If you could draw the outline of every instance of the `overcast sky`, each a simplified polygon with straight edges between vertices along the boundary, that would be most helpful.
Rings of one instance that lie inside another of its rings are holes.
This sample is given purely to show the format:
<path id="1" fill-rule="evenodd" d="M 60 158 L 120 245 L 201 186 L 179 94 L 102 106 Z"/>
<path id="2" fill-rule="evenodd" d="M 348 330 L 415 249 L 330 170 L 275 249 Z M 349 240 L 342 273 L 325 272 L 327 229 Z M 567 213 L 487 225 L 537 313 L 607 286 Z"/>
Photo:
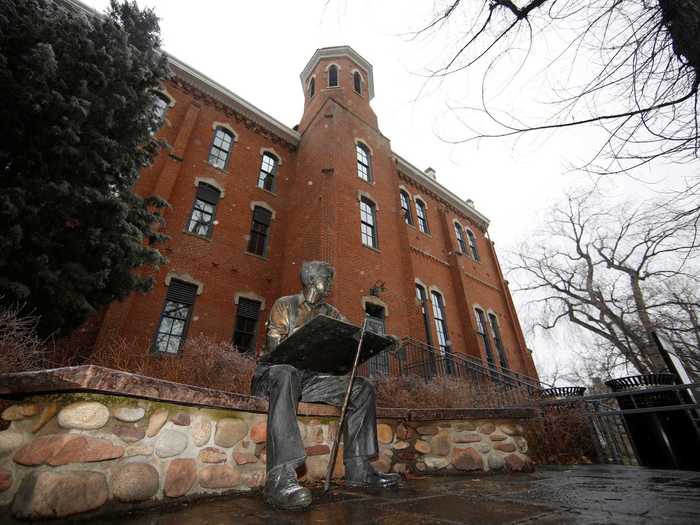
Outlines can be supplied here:
<path id="1" fill-rule="evenodd" d="M 540 222 L 548 207 L 560 198 L 564 190 L 582 183 L 586 177 L 569 169 L 590 157 L 604 135 L 600 129 L 574 129 L 513 139 L 498 139 L 453 145 L 442 140 L 468 136 L 464 122 L 457 121 L 447 105 L 479 103 L 482 89 L 482 71 L 477 69 L 445 80 L 426 82 L 425 72 L 446 57 L 460 35 L 460 24 L 429 38 L 412 39 L 406 34 L 421 28 L 433 15 L 434 4 L 430 1 L 307 0 L 293 1 L 138 0 L 138 5 L 153 7 L 160 18 L 164 49 L 291 127 L 299 122 L 304 104 L 299 75 L 316 48 L 348 44 L 374 65 L 375 96 L 371 105 L 377 114 L 381 131 L 391 140 L 393 150 L 421 169 L 431 166 L 436 170 L 438 181 L 460 197 L 473 199 L 476 208 L 491 220 L 490 234 L 501 257 L 518 246 Z M 547 97 L 546 83 L 560 73 L 547 66 L 550 41 L 532 49 L 530 68 L 513 79 L 508 62 L 518 63 L 518 50 L 503 58 L 506 65 L 491 76 L 487 86 L 495 107 L 512 112 L 508 101 L 517 96 L 518 115 L 536 117 Z M 662 188 L 678 179 L 691 168 L 656 164 L 636 174 Z M 528 343 L 538 350 L 538 363 L 543 367 L 558 345 L 539 338 Z M 630 178 L 617 177 L 614 190 L 623 196 L 637 195 L 645 191 Z M 483 127 L 486 117 L 475 112 L 465 119 L 468 126 Z M 103 12 L 109 0 L 82 0 Z"/>

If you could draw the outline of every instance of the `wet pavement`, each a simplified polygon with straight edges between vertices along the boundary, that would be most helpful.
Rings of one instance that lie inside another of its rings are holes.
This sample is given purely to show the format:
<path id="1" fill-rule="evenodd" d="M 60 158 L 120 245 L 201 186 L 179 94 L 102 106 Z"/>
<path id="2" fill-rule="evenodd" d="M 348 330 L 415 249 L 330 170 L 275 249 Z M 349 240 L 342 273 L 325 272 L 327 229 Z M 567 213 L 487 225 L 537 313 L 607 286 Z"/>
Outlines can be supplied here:
<path id="1" fill-rule="evenodd" d="M 534 474 L 440 476 L 404 481 L 400 488 L 381 491 L 368 491 L 337 488 L 325 497 L 317 493 L 310 509 L 303 512 L 280 512 L 266 507 L 259 494 L 224 497 L 195 502 L 169 511 L 153 510 L 144 514 L 122 515 L 111 520 L 99 519 L 100 524 L 156 525 L 299 524 L 477 524 L 481 525 L 525 523 L 560 524 L 700 524 L 700 472 L 655 470 L 632 467 L 590 465 L 567 467 L 539 467 Z"/>

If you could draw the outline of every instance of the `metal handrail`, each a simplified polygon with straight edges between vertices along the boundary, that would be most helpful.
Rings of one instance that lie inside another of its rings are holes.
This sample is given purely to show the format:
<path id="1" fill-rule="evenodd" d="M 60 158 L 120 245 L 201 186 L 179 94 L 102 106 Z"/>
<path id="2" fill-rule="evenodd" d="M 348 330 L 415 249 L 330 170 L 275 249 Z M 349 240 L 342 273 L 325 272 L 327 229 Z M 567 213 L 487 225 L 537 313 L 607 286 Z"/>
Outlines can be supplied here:
<path id="1" fill-rule="evenodd" d="M 448 360 L 454 365 L 461 365 L 491 381 L 515 387 L 524 387 L 530 389 L 540 390 L 543 384 L 537 379 L 533 378 L 494 367 L 485 366 L 481 361 L 473 357 L 462 354 L 450 352 L 444 352 L 436 348 L 421 341 L 408 337 L 403 337 L 401 347 L 398 351 L 405 350 L 406 346 L 411 346 L 419 348 L 424 352 L 436 358 Z"/>

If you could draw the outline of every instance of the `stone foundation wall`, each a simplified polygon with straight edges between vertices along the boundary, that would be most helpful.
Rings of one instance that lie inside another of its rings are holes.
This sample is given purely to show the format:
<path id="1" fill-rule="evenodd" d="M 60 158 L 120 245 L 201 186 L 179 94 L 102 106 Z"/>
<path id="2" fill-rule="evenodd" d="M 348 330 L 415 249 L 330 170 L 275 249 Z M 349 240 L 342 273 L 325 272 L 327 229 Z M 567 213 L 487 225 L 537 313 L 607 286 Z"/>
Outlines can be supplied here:
<path id="1" fill-rule="evenodd" d="M 219 494 L 230 491 L 249 491 L 264 484 L 265 474 L 266 414 L 240 411 L 200 408 L 96 394 L 65 394 L 58 396 L 40 396 L 27 399 L 4 410 L 2 416 L 11 426 L 0 433 L 0 506 L 9 506 L 14 517 L 29 519 L 62 517 L 98 509 L 109 502 L 127 504 L 148 501 L 169 500 L 185 496 Z M 378 423 L 380 454 L 374 465 L 381 471 L 428 473 L 440 471 L 485 471 L 506 469 L 517 471 L 531 468 L 521 425 L 504 420 L 412 422 L 385 418 Z M 300 473 L 303 481 L 322 480 L 325 474 L 337 425 L 336 419 L 300 416 L 299 424 L 308 457 L 305 470 Z M 343 464 L 339 458 L 334 473 L 335 477 L 343 476 Z"/>
<path id="2" fill-rule="evenodd" d="M 179 498 L 251 491 L 262 486 L 265 479 L 266 403 L 259 399 L 171 383 L 95 367 L 79 367 L 0 377 L 0 395 L 16 399 L 0 416 L 10 427 L 0 432 L 0 513 L 10 512 L 19 519 L 60 518 L 82 513 L 116 512 L 175 501 Z M 380 452 L 374 463 L 377 470 L 419 474 L 453 471 L 521 471 L 533 468 L 523 431 L 530 415 L 527 409 L 479 410 L 415 410 L 378 408 L 378 437 Z M 298 421 L 307 454 L 306 468 L 299 472 L 301 481 L 312 482 L 324 479 L 337 426 L 336 407 L 301 404 Z M 343 476 L 342 449 L 334 471 L 335 479 Z"/>

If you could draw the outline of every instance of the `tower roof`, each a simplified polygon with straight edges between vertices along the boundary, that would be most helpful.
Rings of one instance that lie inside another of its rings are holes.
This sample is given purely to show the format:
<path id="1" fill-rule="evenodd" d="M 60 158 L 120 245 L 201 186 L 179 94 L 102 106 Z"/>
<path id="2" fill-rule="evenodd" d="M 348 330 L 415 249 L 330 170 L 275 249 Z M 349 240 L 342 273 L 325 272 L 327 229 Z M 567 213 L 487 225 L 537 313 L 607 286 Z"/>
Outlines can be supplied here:
<path id="1" fill-rule="evenodd" d="M 364 69 L 367 76 L 367 82 L 369 98 L 371 100 L 374 95 L 373 72 L 373 66 L 369 62 L 353 49 L 349 46 L 345 45 L 343 46 L 337 46 L 321 48 L 317 49 L 304 68 L 300 75 L 300 79 L 302 84 L 302 88 L 304 88 L 309 77 L 320 60 L 324 58 L 347 57 L 357 63 L 360 67 Z"/>

